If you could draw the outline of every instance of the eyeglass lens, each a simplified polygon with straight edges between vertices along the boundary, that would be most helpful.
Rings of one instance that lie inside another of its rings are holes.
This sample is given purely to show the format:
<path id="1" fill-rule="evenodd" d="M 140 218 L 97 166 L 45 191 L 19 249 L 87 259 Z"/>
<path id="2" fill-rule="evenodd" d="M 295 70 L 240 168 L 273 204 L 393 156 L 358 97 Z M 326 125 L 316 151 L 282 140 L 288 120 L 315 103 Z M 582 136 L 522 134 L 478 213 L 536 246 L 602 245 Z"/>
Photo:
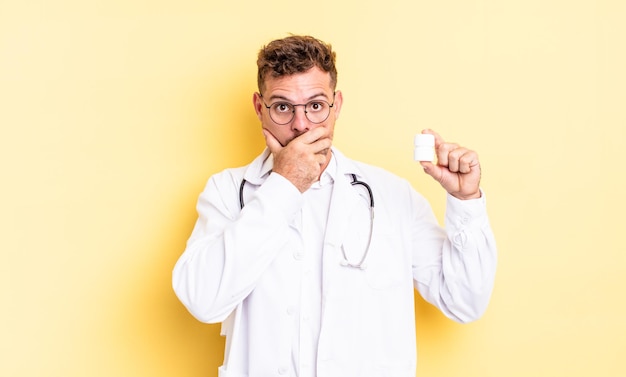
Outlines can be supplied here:
<path id="1" fill-rule="evenodd" d="M 304 108 L 306 118 L 313 123 L 320 123 L 325 121 L 329 117 L 331 105 L 325 101 L 320 100 L 316 101 L 312 101 L 306 104 L 299 104 L 295 105 L 287 102 L 277 102 L 267 106 L 269 109 L 269 113 L 272 120 L 278 124 L 286 124 L 292 121 L 295 115 L 296 107 L 299 106 L 303 106 Z"/>

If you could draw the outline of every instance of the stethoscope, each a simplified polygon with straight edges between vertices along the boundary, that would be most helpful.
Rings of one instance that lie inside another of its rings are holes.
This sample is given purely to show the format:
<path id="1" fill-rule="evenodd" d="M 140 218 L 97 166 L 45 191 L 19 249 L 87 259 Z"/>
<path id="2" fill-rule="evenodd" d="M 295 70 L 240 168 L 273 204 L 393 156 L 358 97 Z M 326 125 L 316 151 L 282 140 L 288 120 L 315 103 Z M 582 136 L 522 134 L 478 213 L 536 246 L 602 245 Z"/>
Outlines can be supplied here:
<path id="1" fill-rule="evenodd" d="M 373 193 L 371 187 L 366 183 L 357 179 L 355 174 L 350 174 L 352 177 L 352 181 L 350 182 L 352 186 L 359 185 L 363 186 L 367 190 L 369 197 L 370 224 L 367 245 L 361 258 L 357 263 L 349 261 L 343 246 L 341 248 L 343 260 L 341 261 L 341 265 L 347 267 L 355 268 L 363 270 L 367 268 L 366 259 L 369 253 L 370 245 L 372 240 L 374 220 L 374 202 Z M 245 204 L 244 199 L 244 189 L 247 181 L 243 179 L 240 185 L 239 192 L 239 197 L 240 207 L 242 210 Z"/>

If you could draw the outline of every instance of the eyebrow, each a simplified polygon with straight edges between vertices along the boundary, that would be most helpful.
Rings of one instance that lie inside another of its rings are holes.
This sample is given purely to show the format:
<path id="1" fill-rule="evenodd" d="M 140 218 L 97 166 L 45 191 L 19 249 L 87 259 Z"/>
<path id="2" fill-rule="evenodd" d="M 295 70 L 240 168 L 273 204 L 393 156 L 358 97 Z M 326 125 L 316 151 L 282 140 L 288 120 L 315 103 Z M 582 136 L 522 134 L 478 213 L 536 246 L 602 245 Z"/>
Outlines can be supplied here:
<path id="1" fill-rule="evenodd" d="M 321 92 L 308 97 L 306 100 L 307 103 L 319 97 L 323 97 L 327 100 L 330 98 L 323 92 Z M 289 98 L 286 97 L 281 95 L 273 95 L 268 98 L 268 100 L 277 100 L 275 99 L 282 100 L 292 103 Z"/>

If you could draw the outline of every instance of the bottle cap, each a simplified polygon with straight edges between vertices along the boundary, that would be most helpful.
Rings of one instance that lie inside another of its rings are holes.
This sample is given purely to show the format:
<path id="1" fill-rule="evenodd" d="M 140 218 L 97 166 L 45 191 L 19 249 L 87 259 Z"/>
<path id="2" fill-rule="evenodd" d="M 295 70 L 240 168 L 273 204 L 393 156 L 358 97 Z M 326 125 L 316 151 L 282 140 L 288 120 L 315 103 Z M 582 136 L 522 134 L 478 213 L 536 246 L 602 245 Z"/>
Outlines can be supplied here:
<path id="1" fill-rule="evenodd" d="M 419 147 L 434 147 L 435 145 L 435 140 L 434 135 L 430 134 L 416 134 L 414 140 L 414 146 Z"/>

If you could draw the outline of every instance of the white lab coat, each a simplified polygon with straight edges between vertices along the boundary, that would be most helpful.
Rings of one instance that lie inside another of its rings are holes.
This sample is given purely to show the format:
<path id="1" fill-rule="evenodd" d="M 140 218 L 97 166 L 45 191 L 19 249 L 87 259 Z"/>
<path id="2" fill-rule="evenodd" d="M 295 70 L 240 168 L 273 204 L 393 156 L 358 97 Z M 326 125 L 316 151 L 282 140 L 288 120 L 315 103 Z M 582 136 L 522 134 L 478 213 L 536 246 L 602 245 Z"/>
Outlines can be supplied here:
<path id="1" fill-rule="evenodd" d="M 317 367 L 318 377 L 402 377 L 415 375 L 416 355 L 413 289 L 455 321 L 466 322 L 479 318 L 486 308 L 493 286 L 496 264 L 496 247 L 486 214 L 484 198 L 462 202 L 448 195 L 445 232 L 438 224 L 427 201 L 404 180 L 381 169 L 348 159 L 333 147 L 337 167 L 322 257 L 322 302 Z M 297 254 L 303 247 L 298 214 L 302 204 L 302 195 L 281 176 L 269 173 L 271 157 L 267 149 L 247 167 L 229 169 L 211 177 L 198 202 L 199 217 L 185 250 L 173 270 L 173 287 L 180 300 L 198 320 L 210 323 L 222 322 L 223 334 L 227 337 L 224 364 L 219 371 L 220 377 L 259 377 L 288 375 L 294 327 L 293 313 L 301 301 L 299 285 L 303 272 Z M 366 270 L 343 267 L 341 247 L 356 230 L 369 230 L 369 218 L 363 211 L 368 199 L 365 191 L 352 188 L 350 173 L 371 186 L 375 202 L 375 223 Z M 244 190 L 245 208 L 240 210 L 238 191 L 243 178 L 248 182 Z"/>

